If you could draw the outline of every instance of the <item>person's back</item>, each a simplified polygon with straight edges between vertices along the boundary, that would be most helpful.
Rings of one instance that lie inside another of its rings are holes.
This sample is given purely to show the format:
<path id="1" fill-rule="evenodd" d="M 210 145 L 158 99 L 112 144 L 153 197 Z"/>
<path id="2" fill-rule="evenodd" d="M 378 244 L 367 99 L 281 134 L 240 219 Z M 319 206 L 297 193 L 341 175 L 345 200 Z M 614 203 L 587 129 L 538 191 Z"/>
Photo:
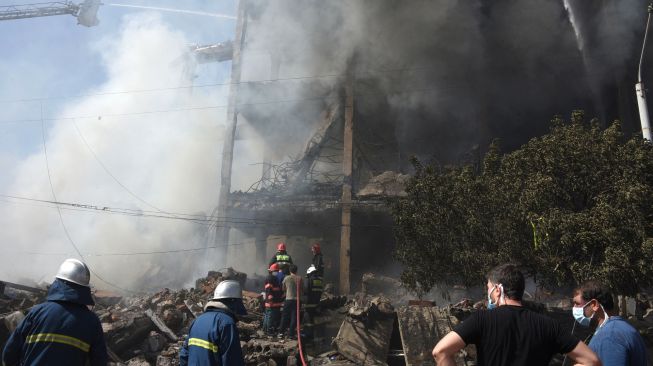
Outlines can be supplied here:
<path id="1" fill-rule="evenodd" d="M 83 284 L 74 283 L 60 278 L 59 273 L 50 288 L 45 302 L 32 308 L 7 341 L 2 357 L 5 366 L 24 365 L 80 365 L 103 366 L 107 364 L 108 358 L 101 324 L 97 316 L 86 307 L 94 304 L 88 285 L 89 272 Z M 77 265 L 81 270 L 89 271 L 82 262 L 75 260 L 68 260 L 61 265 Z"/>
<path id="2" fill-rule="evenodd" d="M 505 305 L 492 310 L 478 310 L 456 328 L 455 332 L 461 337 L 466 344 L 476 344 L 478 357 L 477 365 L 548 365 L 553 356 L 558 353 L 568 353 L 576 347 L 578 340 L 566 332 L 552 319 L 520 306 L 513 306 Z"/>
<path id="3" fill-rule="evenodd" d="M 228 310 L 217 307 L 213 304 L 208 309 L 194 321 L 189 331 L 187 343 L 187 348 L 193 349 L 180 357 L 187 357 L 181 364 L 188 365 L 207 365 L 224 366 L 239 365 L 238 361 L 243 359 L 241 347 L 234 347 L 235 342 L 239 342 L 239 337 L 235 318 Z M 228 358 L 232 363 L 222 361 Z"/>
<path id="4" fill-rule="evenodd" d="M 558 353 L 565 354 L 576 364 L 598 366 L 602 365 L 597 356 L 583 343 L 566 331 L 562 331 L 561 327 L 552 319 L 523 307 L 522 300 L 525 287 L 525 280 L 521 271 L 514 264 L 505 264 L 493 268 L 488 274 L 486 283 L 488 303 L 488 309 L 475 312 L 441 339 L 434 348 L 432 354 L 438 365 L 455 365 L 455 354 L 469 344 L 476 344 L 477 365 L 522 365 L 526 366 L 539 365 L 548 365 L 554 354 Z"/>
<path id="5" fill-rule="evenodd" d="M 287 300 L 296 300 L 301 297 L 303 283 L 302 278 L 294 273 L 290 273 L 292 274 L 285 276 L 282 283 L 286 301 Z M 299 293 L 297 292 L 299 289 Z"/>
<path id="6" fill-rule="evenodd" d="M 213 298 L 206 304 L 204 313 L 198 317 L 191 325 L 187 338 L 184 342 L 179 354 L 179 366 L 244 366 L 244 360 L 237 327 L 237 315 L 246 315 L 246 310 L 242 302 L 242 290 L 239 283 L 233 280 L 226 280 L 219 283 L 214 292 Z"/>
<path id="7" fill-rule="evenodd" d="M 588 346 L 599 356 L 604 365 L 620 365 L 643 366 L 647 366 L 647 355 L 646 346 L 641 336 L 635 328 L 622 318 L 618 316 L 610 316 L 601 327 L 597 329 Z"/>

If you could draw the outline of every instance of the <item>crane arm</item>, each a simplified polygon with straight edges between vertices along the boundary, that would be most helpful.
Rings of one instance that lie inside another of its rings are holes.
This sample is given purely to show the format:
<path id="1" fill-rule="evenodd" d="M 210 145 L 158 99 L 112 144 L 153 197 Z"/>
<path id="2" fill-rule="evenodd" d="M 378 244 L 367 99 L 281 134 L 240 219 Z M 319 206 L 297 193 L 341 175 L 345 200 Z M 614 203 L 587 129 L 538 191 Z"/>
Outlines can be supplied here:
<path id="1" fill-rule="evenodd" d="M 70 15 L 76 16 L 80 10 L 80 6 L 70 2 L 46 2 L 48 3 L 43 3 L 19 5 L 0 6 L 0 21 L 7 20 L 22 19 L 27 18 L 40 17 L 71 14 Z"/>

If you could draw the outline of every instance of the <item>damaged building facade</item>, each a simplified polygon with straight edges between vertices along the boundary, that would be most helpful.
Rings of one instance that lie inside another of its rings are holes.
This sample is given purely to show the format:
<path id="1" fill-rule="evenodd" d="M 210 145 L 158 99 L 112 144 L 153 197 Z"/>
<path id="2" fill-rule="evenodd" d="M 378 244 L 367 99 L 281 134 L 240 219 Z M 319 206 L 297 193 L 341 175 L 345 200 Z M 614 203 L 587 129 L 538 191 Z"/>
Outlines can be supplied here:
<path id="1" fill-rule="evenodd" d="M 278 241 L 285 241 L 296 263 L 310 264 L 310 245 L 316 241 L 322 245 L 327 268 L 326 281 L 336 283 L 341 293 L 349 293 L 365 271 L 397 273 L 398 267 L 391 265 L 394 240 L 389 202 L 400 195 L 411 171 L 410 156 L 438 165 L 477 161 L 493 138 L 500 138 L 505 149 L 515 148 L 530 138 L 546 132 L 551 117 L 581 108 L 605 121 L 620 118 L 627 132 L 638 130 L 634 94 L 627 91 L 632 74 L 627 67 L 636 59 L 635 42 L 640 26 L 617 28 L 623 39 L 601 38 L 600 20 L 611 11 L 635 24 L 645 15 L 624 12 L 616 1 L 606 0 L 585 4 L 517 2 L 506 0 L 489 2 L 419 1 L 406 6 L 389 1 L 334 2 L 260 1 L 240 1 L 233 51 L 230 95 L 222 160 L 219 205 L 214 212 L 220 222 L 208 240 L 218 249 L 218 263 L 243 267 L 243 261 L 262 275 Z M 233 180 L 254 165 L 259 172 L 242 188 L 234 189 Z M 598 62 L 616 43 L 624 50 L 606 62 Z M 240 157 L 245 153 L 256 156 L 248 161 Z M 560 91 L 560 81 L 565 80 L 565 91 Z"/>

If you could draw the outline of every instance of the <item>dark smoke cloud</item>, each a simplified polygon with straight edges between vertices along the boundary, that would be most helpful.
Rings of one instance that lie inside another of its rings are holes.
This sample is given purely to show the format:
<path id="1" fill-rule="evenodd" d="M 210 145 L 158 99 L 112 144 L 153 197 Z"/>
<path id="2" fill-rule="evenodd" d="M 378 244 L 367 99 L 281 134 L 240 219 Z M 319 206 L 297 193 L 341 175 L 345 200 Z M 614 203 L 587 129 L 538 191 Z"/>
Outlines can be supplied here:
<path id="1" fill-rule="evenodd" d="M 461 161 L 475 144 L 484 147 L 493 137 L 501 138 L 508 149 L 517 147 L 531 137 L 546 132 L 552 116 L 580 108 L 606 119 L 623 118 L 629 130 L 637 130 L 637 121 L 628 105 L 633 102 L 633 74 L 646 16 L 645 0 L 568 1 L 579 23 L 576 34 L 563 1 L 507 0 L 481 1 L 429 0 L 394 1 L 386 0 L 277 1 L 250 1 L 251 16 L 245 60 L 245 75 L 252 80 L 312 75 L 345 74 L 351 62 L 356 76 L 356 131 L 369 155 L 385 153 L 369 145 L 383 140 L 393 151 L 376 170 L 406 168 L 407 156 L 412 154 L 444 162 Z M 275 145 L 283 145 L 284 156 L 300 153 L 315 124 L 323 103 L 302 101 L 260 110 L 258 116 L 267 116 L 265 139 Z M 249 90 L 241 95 L 245 101 L 304 99 L 324 94 L 343 80 L 333 77 L 299 82 L 282 81 L 264 91 Z M 279 61 L 279 68 L 274 67 L 273 58 Z"/>

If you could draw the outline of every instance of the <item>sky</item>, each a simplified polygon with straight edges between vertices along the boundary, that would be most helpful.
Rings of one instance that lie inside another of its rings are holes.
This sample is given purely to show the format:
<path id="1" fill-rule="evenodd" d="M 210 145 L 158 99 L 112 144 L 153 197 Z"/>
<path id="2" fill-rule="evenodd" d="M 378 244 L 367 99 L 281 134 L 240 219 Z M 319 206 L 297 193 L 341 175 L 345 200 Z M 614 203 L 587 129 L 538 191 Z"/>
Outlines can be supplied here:
<path id="1" fill-rule="evenodd" d="M 175 285 L 195 278 L 202 272 L 194 262 L 203 254 L 192 252 L 182 260 L 163 254 L 152 264 L 139 256 L 111 255 L 115 254 L 205 246 L 207 227 L 185 221 L 115 215 L 97 211 L 80 211 L 70 206 L 59 211 L 51 204 L 16 199 L 9 196 L 119 208 L 138 212 L 208 215 L 216 205 L 221 151 L 220 141 L 226 114 L 230 62 L 197 65 L 193 78 L 189 78 L 186 50 L 189 44 L 211 44 L 233 39 L 235 20 L 220 17 L 113 6 L 107 0 L 98 13 L 99 25 L 89 28 L 76 24 L 76 19 L 67 15 L 6 21 L 0 22 L 0 183 L 0 279 L 25 282 L 49 282 L 59 263 L 67 257 L 79 257 L 79 250 L 94 273 L 94 281 L 101 287 L 144 288 L 149 285 Z M 180 9 L 199 12 L 235 15 L 236 0 L 207 1 L 135 0 L 116 1 L 120 4 Z M 26 0 L 0 0 L 0 6 L 34 3 Z M 173 262 L 177 270 L 163 272 Z"/>

